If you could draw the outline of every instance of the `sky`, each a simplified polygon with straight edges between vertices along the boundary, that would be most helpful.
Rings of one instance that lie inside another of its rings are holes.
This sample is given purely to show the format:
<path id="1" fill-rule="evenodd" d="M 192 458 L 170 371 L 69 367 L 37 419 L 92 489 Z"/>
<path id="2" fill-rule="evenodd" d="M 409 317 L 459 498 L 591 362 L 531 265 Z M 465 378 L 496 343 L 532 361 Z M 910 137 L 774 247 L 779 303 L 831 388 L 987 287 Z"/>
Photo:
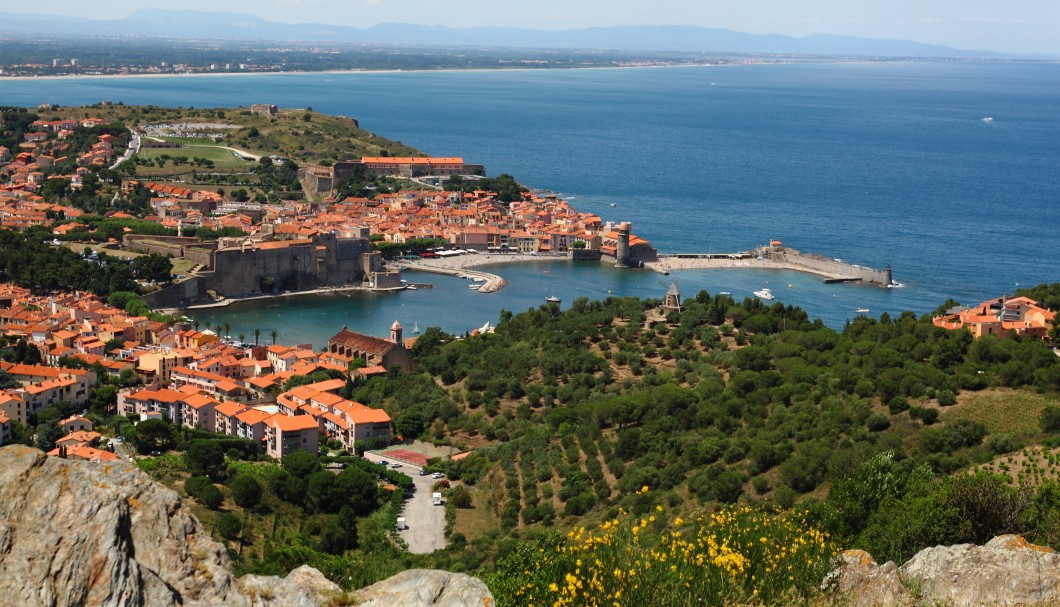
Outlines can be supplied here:
<path id="1" fill-rule="evenodd" d="M 184 0 L 176 4 L 169 0 L 52 0 L 34 3 L 0 2 L 0 12 L 22 12 L 67 15 L 98 19 L 122 18 L 139 8 L 161 8 L 248 13 L 281 23 L 323 23 L 365 28 L 378 23 L 395 22 L 456 27 L 505 26 L 553 30 L 616 25 L 647 24 L 663 25 L 678 24 L 729 29 L 748 33 L 802 36 L 820 33 L 909 40 L 967 49 L 1060 55 L 1060 0 L 727 0 L 531 0 L 265 0 Z"/>

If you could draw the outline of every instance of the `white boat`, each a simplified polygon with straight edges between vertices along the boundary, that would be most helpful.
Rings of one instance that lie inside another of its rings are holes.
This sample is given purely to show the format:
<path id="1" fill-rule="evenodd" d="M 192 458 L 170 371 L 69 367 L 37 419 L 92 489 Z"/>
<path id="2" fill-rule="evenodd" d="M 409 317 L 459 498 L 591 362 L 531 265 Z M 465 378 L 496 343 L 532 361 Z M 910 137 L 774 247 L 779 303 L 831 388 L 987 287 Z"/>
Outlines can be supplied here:
<path id="1" fill-rule="evenodd" d="M 417 290 L 418 288 L 417 286 L 410 284 L 405 287 L 407 291 L 408 290 Z"/>
<path id="2" fill-rule="evenodd" d="M 870 308 L 859 308 L 855 311 L 859 314 L 865 314 L 870 312 Z"/>
<path id="3" fill-rule="evenodd" d="M 481 288 L 483 284 L 477 283 L 472 283 L 474 284 L 469 284 L 468 287 L 471 290 L 477 290 Z"/>
<path id="4" fill-rule="evenodd" d="M 561 303 L 561 299 L 560 298 L 553 295 L 552 295 L 545 297 L 545 301 L 551 303 Z"/>
<path id="5" fill-rule="evenodd" d="M 722 291 L 718 294 L 721 295 L 731 296 L 731 292 L 729 291 Z"/>
<path id="6" fill-rule="evenodd" d="M 411 333 L 415 335 L 420 333 L 420 330 L 418 326 L 418 321 L 415 321 Z"/>
<path id="7" fill-rule="evenodd" d="M 770 300 L 775 299 L 769 288 L 763 288 L 753 292 L 754 295 L 762 299 L 766 300 Z"/>

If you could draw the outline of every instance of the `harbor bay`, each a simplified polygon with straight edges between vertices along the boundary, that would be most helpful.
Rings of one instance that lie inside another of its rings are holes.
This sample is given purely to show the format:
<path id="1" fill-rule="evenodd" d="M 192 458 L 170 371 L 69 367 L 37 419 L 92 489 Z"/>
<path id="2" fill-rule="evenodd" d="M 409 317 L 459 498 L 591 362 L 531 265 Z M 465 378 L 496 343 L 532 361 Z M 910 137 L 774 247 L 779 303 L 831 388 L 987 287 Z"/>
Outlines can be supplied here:
<path id="1" fill-rule="evenodd" d="M 894 314 L 907 309 L 923 315 L 950 298 L 969 303 L 1013 291 L 1020 286 L 1057 281 L 1060 256 L 1056 231 L 1048 227 L 1060 188 L 1060 118 L 1048 110 L 1060 100 L 1058 65 L 953 64 L 926 63 L 518 72 L 332 74 L 15 81 L 0 83 L 0 98 L 11 104 L 120 102 L 207 107 L 266 102 L 355 117 L 368 129 L 436 155 L 465 155 L 485 164 L 490 174 L 510 173 L 529 186 L 556 191 L 580 211 L 594 212 L 606 220 L 627 220 L 663 254 L 746 251 L 778 238 L 795 248 L 874 268 L 891 265 L 901 289 L 824 284 L 820 277 L 768 270 L 686 270 L 665 277 L 649 272 L 554 262 L 548 275 L 535 263 L 491 269 L 509 284 L 493 295 L 469 292 L 463 280 L 437 276 L 406 276 L 410 281 L 434 283 L 435 288 L 390 295 L 304 296 L 195 312 L 196 319 L 229 317 L 234 333 L 266 317 L 290 341 L 319 341 L 313 328 L 321 317 L 324 339 L 343 325 L 379 334 L 394 320 L 461 332 L 496 320 L 499 309 L 526 310 L 554 290 L 566 306 L 579 296 L 632 295 L 661 298 L 664 282 L 676 277 L 682 293 L 730 291 L 737 300 L 768 285 L 781 303 L 799 305 L 837 329 L 860 309 Z"/>

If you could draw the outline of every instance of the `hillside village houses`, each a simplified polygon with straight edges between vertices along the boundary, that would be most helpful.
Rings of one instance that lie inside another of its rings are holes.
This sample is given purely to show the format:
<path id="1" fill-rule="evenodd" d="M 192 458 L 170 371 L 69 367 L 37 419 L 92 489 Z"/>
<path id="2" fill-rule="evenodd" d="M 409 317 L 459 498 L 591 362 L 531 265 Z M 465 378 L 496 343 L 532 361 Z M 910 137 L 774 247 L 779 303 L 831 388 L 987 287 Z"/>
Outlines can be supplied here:
<path id="1" fill-rule="evenodd" d="M 412 190 L 380 195 L 373 199 L 351 198 L 340 200 L 325 197 L 321 203 L 291 200 L 273 204 L 235 203 L 212 191 L 142 180 L 125 180 L 122 190 L 127 194 L 140 185 L 151 191 L 153 214 L 143 218 L 186 234 L 200 227 L 239 229 L 257 239 L 306 239 L 322 233 L 375 235 L 388 242 L 402 243 L 414 238 L 439 238 L 454 246 L 490 251 L 517 251 L 523 253 L 564 253 L 579 247 L 614 257 L 617 224 L 602 221 L 597 214 L 576 212 L 567 202 L 551 195 L 528 194 L 526 200 L 505 204 L 494 193 L 481 190 L 467 193 L 432 190 Z M 37 193 L 46 178 L 67 178 L 75 189 L 89 171 L 107 166 L 122 151 L 113 149 L 117 138 L 108 134 L 98 135 L 98 141 L 76 158 L 77 169 L 72 175 L 44 175 L 45 168 L 67 161 L 71 150 L 67 139 L 75 130 L 103 124 L 99 118 L 64 119 L 35 121 L 16 151 L 0 149 L 0 172 L 7 180 L 0 184 L 0 226 L 17 229 L 52 224 L 57 216 L 73 222 L 84 214 L 77 209 L 48 203 Z M 370 158 L 335 163 L 336 167 L 360 165 L 370 174 L 410 177 L 421 175 L 483 174 L 482 165 L 469 165 L 459 158 Z M 633 235 L 630 244 L 636 258 L 651 262 L 656 254 L 647 242 Z M 53 227 L 60 237 L 83 226 Z M 114 217 L 130 216 L 112 212 Z"/>
<path id="2" fill-rule="evenodd" d="M 945 314 L 933 318 L 933 325 L 952 330 L 967 328 L 976 339 L 988 335 L 1003 337 L 1013 334 L 1038 339 L 1046 339 L 1055 322 L 1055 313 L 1043 307 L 1036 301 L 1026 297 L 1002 297 L 982 302 L 969 308 L 959 307 L 949 310 Z"/>
<path id="3" fill-rule="evenodd" d="M 37 295 L 14 285 L 0 283 L 0 329 L 11 343 L 22 339 L 40 352 L 41 365 L 3 365 L 20 386 L 0 391 L 0 441 L 9 440 L 12 422 L 26 423 L 31 416 L 60 401 L 81 405 L 88 401 L 100 375 L 139 379 L 142 385 L 119 394 L 119 413 L 164 418 L 181 425 L 203 428 L 261 441 L 274 456 L 293 449 L 315 450 L 314 432 L 334 438 L 350 449 L 355 441 L 390 439 L 390 419 L 385 412 L 339 398 L 329 383 L 275 396 L 288 378 L 328 369 L 346 373 L 352 361 L 363 358 L 367 366 L 355 372 L 365 377 L 384 374 L 387 368 L 411 369 L 411 342 L 396 323 L 388 339 L 359 335 L 344 328 L 319 353 L 306 345 L 234 346 L 210 331 L 200 331 L 183 322 L 171 325 L 128 314 L 87 293 Z M 239 229 L 248 236 L 222 244 L 230 250 L 304 242 L 311 248 L 319 238 L 340 236 L 403 243 L 413 239 L 441 239 L 455 247 L 484 251 L 563 254 L 576 249 L 615 255 L 617 226 L 591 213 L 578 212 L 557 196 L 529 193 L 524 200 L 505 204 L 489 191 L 407 190 L 370 199 L 358 198 L 235 203 L 212 191 L 143 180 L 126 180 L 121 186 L 126 195 L 143 186 L 149 193 L 152 214 L 142 218 L 186 235 L 199 227 Z M 100 134 L 86 149 L 74 150 L 71 137 L 79 130 L 105 124 L 100 118 L 60 118 L 35 121 L 14 148 L 0 148 L 0 227 L 19 230 L 45 225 L 59 240 L 86 228 L 83 210 L 46 201 L 40 194 L 46 179 L 66 179 L 75 190 L 89 173 L 109 166 L 122 152 L 114 135 Z M 482 166 L 464 164 L 462 159 L 357 159 L 373 173 L 442 178 L 454 174 L 483 174 Z M 61 451 L 68 456 L 101 460 L 91 433 L 95 430 L 73 422 Z M 630 241 L 646 259 L 655 254 L 649 243 L 633 236 Z M 106 216 L 132 220 L 132 215 L 112 210 Z M 67 174 L 53 174 L 59 165 L 76 167 Z M 118 350 L 106 351 L 116 340 L 122 344 Z M 184 256 L 183 243 L 174 250 Z"/>
<path id="4" fill-rule="evenodd" d="M 139 415 L 141 419 L 161 418 L 185 427 L 198 428 L 261 442 L 267 453 L 276 458 L 296 449 L 316 452 L 319 435 L 327 435 L 352 450 L 356 441 L 390 441 L 392 421 L 387 413 L 337 396 L 346 383 L 341 379 L 300 386 L 288 392 L 276 393 L 289 378 L 328 369 L 347 374 L 349 366 L 329 352 L 314 352 L 309 346 L 235 346 L 210 332 L 194 330 L 185 324 L 169 325 L 126 314 L 85 293 L 39 296 L 11 284 L 0 285 L 0 329 L 9 341 L 22 339 L 53 364 L 89 365 L 81 368 L 0 362 L 0 367 L 22 385 L 0 391 L 0 442 L 11 441 L 11 419 L 26 425 L 30 417 L 63 400 L 79 406 L 86 403 L 97 382 L 97 372 L 138 378 L 145 384 L 118 392 L 117 414 Z M 100 436 L 89 419 L 75 415 L 59 422 L 66 435 L 58 442 L 56 454 L 103 461 L 109 457 L 97 453 Z M 123 340 L 122 348 L 111 352 L 98 352 L 101 336 Z M 344 329 L 343 335 L 358 335 Z"/>

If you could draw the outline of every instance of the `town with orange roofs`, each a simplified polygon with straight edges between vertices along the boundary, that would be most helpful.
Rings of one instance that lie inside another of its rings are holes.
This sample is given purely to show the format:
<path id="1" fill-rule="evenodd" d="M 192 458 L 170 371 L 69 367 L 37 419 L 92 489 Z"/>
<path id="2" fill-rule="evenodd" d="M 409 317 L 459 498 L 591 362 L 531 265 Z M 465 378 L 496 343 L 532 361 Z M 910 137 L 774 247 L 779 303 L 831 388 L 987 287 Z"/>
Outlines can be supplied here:
<path id="1" fill-rule="evenodd" d="M 321 352 L 306 344 L 265 343 L 236 340 L 221 327 L 203 329 L 180 316 L 165 316 L 152 310 L 325 287 L 404 289 L 399 270 L 382 255 L 421 259 L 460 253 L 553 255 L 633 266 L 657 259 L 651 244 L 631 233 L 631 226 L 577 210 L 559 196 L 522 190 L 517 200 L 506 200 L 490 189 L 447 190 L 438 186 L 455 177 L 473 184 L 485 168 L 452 158 L 374 156 L 323 165 L 308 164 L 298 171 L 307 195 L 284 200 L 237 200 L 220 189 L 134 176 L 122 159 L 139 148 L 138 136 L 93 115 L 45 120 L 27 113 L 21 124 L 4 114 L 8 146 L 0 147 L 0 228 L 45 237 L 48 246 L 79 251 L 88 244 L 103 252 L 102 260 L 87 251 L 80 257 L 96 265 L 117 265 L 122 256 L 163 258 L 184 264 L 186 275 L 129 283 L 138 306 L 124 305 L 103 292 L 0 283 L 0 328 L 7 353 L 0 365 L 0 444 L 23 439 L 44 412 L 58 406 L 69 415 L 55 423 L 63 434 L 43 443 L 50 455 L 105 462 L 123 455 L 119 437 L 104 438 L 87 415 L 119 415 L 243 438 L 260 444 L 263 453 L 278 459 L 297 449 L 315 453 L 323 437 L 352 452 L 355 444 L 386 445 L 395 432 L 389 414 L 342 397 L 349 381 L 387 374 L 390 369 L 412 371 L 412 342 L 396 321 L 387 337 L 363 335 L 342 327 Z M 339 185 L 353 173 L 399 180 L 409 186 L 369 197 L 339 196 Z M 115 210 L 86 209 L 78 201 L 83 187 L 110 199 Z M 201 237 L 203 228 L 223 235 L 213 239 Z"/>
<path id="2" fill-rule="evenodd" d="M 7 145 L 0 148 L 0 234 L 25 247 L 65 248 L 82 273 L 118 272 L 119 278 L 77 289 L 77 276 L 49 283 L 17 266 L 25 260 L 5 257 L 0 286 L 0 444 L 30 440 L 29 429 L 50 409 L 62 410 L 43 441 L 38 424 L 37 443 L 53 456 L 106 462 L 125 455 L 118 437 L 104 438 L 90 416 L 119 415 L 142 421 L 160 419 L 176 426 L 246 439 L 275 459 L 297 450 L 316 453 L 323 440 L 351 452 L 359 446 L 390 444 L 396 433 L 388 412 L 348 399 L 350 382 L 413 370 L 412 346 L 415 342 L 395 320 L 387 337 L 364 335 L 343 327 L 318 351 L 310 344 L 278 344 L 273 330 L 270 344 L 230 336 L 227 327 L 204 328 L 182 316 L 160 314 L 161 310 L 324 287 L 383 290 L 407 288 L 393 259 L 420 259 L 457 254 L 550 255 L 635 267 L 658 259 L 650 243 L 632 233 L 630 224 L 579 211 L 559 196 L 522 190 L 511 201 L 485 187 L 443 188 L 448 179 L 474 185 L 486 169 L 457 158 L 365 156 L 357 160 L 305 165 L 297 171 L 305 193 L 285 200 L 236 200 L 221 189 L 134 175 L 119 158 L 138 147 L 138 137 L 97 117 L 71 117 L 45 120 L 24 112 L 22 123 L 5 118 Z M 974 337 L 1015 334 L 1045 340 L 1054 326 L 1055 314 L 1027 297 L 1014 297 L 951 310 L 933 320 L 937 327 L 970 330 Z M 403 187 L 367 196 L 340 196 L 341 184 L 352 176 L 399 180 Z M 124 201 L 126 210 L 86 211 L 77 195 L 88 186 L 115 206 Z M 148 277 L 121 268 L 130 259 L 160 262 L 164 271 Z M 260 155 L 259 166 L 284 165 L 288 160 Z M 75 253 L 87 244 L 102 248 L 103 254 Z M 183 263 L 184 275 L 169 276 L 173 263 Z"/>

